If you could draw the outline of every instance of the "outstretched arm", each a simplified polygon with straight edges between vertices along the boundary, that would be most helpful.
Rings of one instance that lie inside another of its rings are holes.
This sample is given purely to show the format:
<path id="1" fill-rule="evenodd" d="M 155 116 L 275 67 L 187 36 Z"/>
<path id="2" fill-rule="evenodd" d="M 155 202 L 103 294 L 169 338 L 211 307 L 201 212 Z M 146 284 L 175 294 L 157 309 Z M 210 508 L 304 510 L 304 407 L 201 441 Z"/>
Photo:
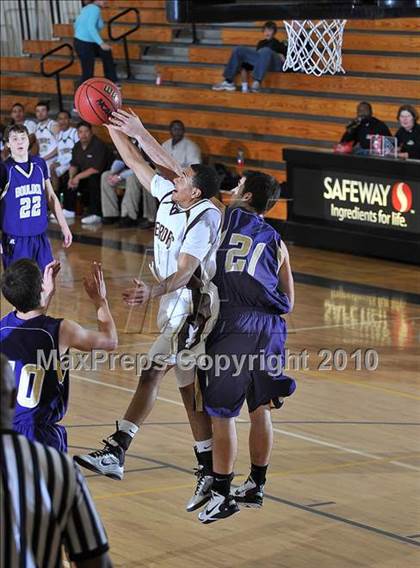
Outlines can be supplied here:
<path id="1" fill-rule="evenodd" d="M 192 255 L 181 253 L 178 258 L 177 271 L 173 274 L 161 282 L 150 286 L 138 279 L 133 280 L 134 287 L 128 289 L 123 292 L 123 299 L 126 304 L 132 306 L 141 305 L 146 303 L 153 298 L 158 297 L 184 287 L 189 283 L 194 273 L 200 264 L 200 260 Z"/>
<path id="2" fill-rule="evenodd" d="M 182 167 L 157 141 L 148 131 L 144 126 L 138 116 L 130 109 L 130 113 L 120 109 L 113 113 L 110 121 L 115 128 L 131 137 L 136 138 L 144 151 L 155 164 L 173 172 L 177 175 L 181 175 L 182 171 Z"/>
<path id="3" fill-rule="evenodd" d="M 66 352 L 68 348 L 72 347 L 84 351 L 89 351 L 93 349 L 102 349 L 109 351 L 116 349 L 118 342 L 117 330 L 107 301 L 106 288 L 101 265 L 95 262 L 92 264 L 92 272 L 84 280 L 84 287 L 97 312 L 97 331 L 86 329 L 75 322 L 70 320 L 64 320 L 60 326 L 59 347 L 61 354 Z"/>

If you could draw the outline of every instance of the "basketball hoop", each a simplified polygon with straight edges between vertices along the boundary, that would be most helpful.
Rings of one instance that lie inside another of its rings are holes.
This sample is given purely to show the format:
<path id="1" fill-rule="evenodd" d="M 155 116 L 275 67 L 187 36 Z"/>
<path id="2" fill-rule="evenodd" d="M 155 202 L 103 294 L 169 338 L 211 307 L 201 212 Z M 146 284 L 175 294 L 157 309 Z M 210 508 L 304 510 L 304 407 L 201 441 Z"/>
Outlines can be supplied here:
<path id="1" fill-rule="evenodd" d="M 342 64 L 342 45 L 344 28 L 347 20 L 331 19 L 333 20 L 302 20 L 284 21 L 288 38 L 288 48 L 283 70 L 289 69 L 319 76 L 327 74 L 345 73 Z"/>

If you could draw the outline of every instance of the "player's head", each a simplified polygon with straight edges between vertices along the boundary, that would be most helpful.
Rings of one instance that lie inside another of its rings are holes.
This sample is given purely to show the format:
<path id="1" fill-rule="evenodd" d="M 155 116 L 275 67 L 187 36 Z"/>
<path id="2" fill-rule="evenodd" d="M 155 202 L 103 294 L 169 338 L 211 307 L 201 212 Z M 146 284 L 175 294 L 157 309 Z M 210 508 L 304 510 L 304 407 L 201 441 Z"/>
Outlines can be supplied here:
<path id="1" fill-rule="evenodd" d="M 275 22 L 271 21 L 267 21 L 263 26 L 263 32 L 265 39 L 269 40 L 272 39 L 275 35 L 277 31 L 277 26 Z"/>
<path id="2" fill-rule="evenodd" d="M 50 102 L 41 100 L 37 104 L 35 110 L 36 119 L 40 122 L 47 120 L 48 118 L 49 109 L 50 109 L 49 103 Z"/>
<path id="3" fill-rule="evenodd" d="M 0 426 L 3 428 L 10 428 L 12 421 L 15 407 L 16 395 L 15 381 L 12 369 L 6 357 L 3 353 L 0 353 L 0 411 Z"/>
<path id="4" fill-rule="evenodd" d="M 9 303 L 19 312 L 25 313 L 40 308 L 42 299 L 43 277 L 41 271 L 36 262 L 27 258 L 17 260 L 6 269 L 1 278 L 1 289 L 4 296 Z"/>
<path id="5" fill-rule="evenodd" d="M 170 124 L 169 128 L 171 136 L 172 139 L 175 144 L 182 140 L 185 134 L 185 127 L 182 121 L 180 120 L 173 120 Z"/>
<path id="6" fill-rule="evenodd" d="M 418 119 L 418 114 L 414 106 L 410 105 L 402 105 L 399 109 L 397 115 L 397 119 L 402 127 L 408 130 L 412 130 Z"/>
<path id="7" fill-rule="evenodd" d="M 183 170 L 181 175 L 174 179 L 175 188 L 172 194 L 172 198 L 174 202 L 178 203 L 182 206 L 189 206 L 194 202 L 205 198 L 209 199 L 217 194 L 219 190 L 219 180 L 215 169 L 209 166 L 201 164 L 193 164 Z"/>
<path id="8" fill-rule="evenodd" d="M 57 115 L 57 121 L 59 125 L 61 131 L 65 131 L 69 128 L 70 124 L 71 117 L 70 113 L 66 110 L 61 110 Z"/>
<path id="9" fill-rule="evenodd" d="M 8 127 L 5 132 L 4 138 L 6 145 L 10 150 L 11 154 L 14 159 L 18 158 L 21 162 L 23 158 L 26 162 L 30 143 L 29 138 L 29 133 L 26 127 L 22 124 L 15 124 Z"/>
<path id="10" fill-rule="evenodd" d="M 363 101 L 358 104 L 357 109 L 357 115 L 359 119 L 365 119 L 371 117 L 373 114 L 373 110 L 371 104 L 365 101 Z"/>
<path id="11" fill-rule="evenodd" d="M 22 104 L 18 102 L 16 102 L 12 107 L 11 109 L 10 116 L 13 124 L 19 124 L 24 122 L 25 116 L 24 108 Z"/>
<path id="12" fill-rule="evenodd" d="M 80 122 L 79 122 L 77 126 L 77 130 L 80 142 L 83 144 L 89 144 L 89 143 L 93 136 L 92 127 L 88 122 L 82 121 Z"/>
<path id="13" fill-rule="evenodd" d="M 244 173 L 244 176 L 240 179 L 237 190 L 237 204 L 245 205 L 251 208 L 259 214 L 261 214 L 268 210 L 273 204 L 273 200 L 279 196 L 280 192 L 280 187 L 277 181 L 274 177 L 264 173 L 256 171 L 249 171 Z"/>

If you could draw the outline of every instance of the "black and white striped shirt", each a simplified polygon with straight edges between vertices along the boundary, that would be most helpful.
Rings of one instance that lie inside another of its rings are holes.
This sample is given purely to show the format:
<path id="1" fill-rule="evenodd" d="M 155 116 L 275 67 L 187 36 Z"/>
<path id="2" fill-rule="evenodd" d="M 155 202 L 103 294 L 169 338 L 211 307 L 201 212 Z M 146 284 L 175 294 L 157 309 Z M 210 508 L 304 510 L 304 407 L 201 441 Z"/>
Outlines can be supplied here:
<path id="1" fill-rule="evenodd" d="M 51 448 L 31 441 L 11 430 L 0 430 L 1 497 L 0 501 L 0 568 L 58 568 L 62 566 L 61 555 L 61 545 L 65 544 L 70 560 L 82 560 L 101 555 L 108 550 L 107 536 L 95 508 L 84 478 L 70 457 Z"/>

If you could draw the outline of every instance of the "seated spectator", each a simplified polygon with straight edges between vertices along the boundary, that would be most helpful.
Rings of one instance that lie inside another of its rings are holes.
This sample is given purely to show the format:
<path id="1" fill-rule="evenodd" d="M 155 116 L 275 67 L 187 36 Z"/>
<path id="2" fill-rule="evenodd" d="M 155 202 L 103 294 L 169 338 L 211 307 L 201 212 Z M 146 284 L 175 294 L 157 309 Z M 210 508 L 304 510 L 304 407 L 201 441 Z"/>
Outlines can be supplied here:
<path id="1" fill-rule="evenodd" d="M 84 202 L 88 207 L 88 215 L 80 220 L 84 224 L 95 224 L 101 222 L 101 199 L 100 178 L 103 172 L 106 171 L 111 160 L 111 153 L 107 146 L 92 132 L 92 126 L 88 123 L 82 121 L 78 124 L 77 129 L 79 140 L 73 148 L 69 172 L 69 179 L 67 187 L 64 193 L 64 210 L 75 212 L 77 193 L 80 192 Z"/>
<path id="2" fill-rule="evenodd" d="M 71 160 L 73 147 L 79 140 L 76 128 L 70 126 L 70 113 L 64 110 L 58 113 L 57 118 L 59 128 L 57 152 L 56 160 L 50 166 L 51 179 L 55 192 L 59 194 L 63 193 L 68 184 L 70 164 Z M 74 212 L 64 210 L 64 215 L 69 218 L 74 217 Z"/>
<path id="3" fill-rule="evenodd" d="M 118 227 L 123 228 L 138 226 L 139 228 L 146 229 L 153 227 L 156 215 L 157 205 L 157 200 L 152 196 L 150 192 L 144 190 L 137 178 L 130 169 L 127 168 L 122 160 L 118 159 L 113 162 L 110 170 L 103 173 L 101 177 L 101 193 L 102 211 L 103 215 L 102 222 L 105 224 L 112 224 L 118 222 Z M 119 210 L 118 189 L 124 186 L 124 195 L 121 202 L 121 214 Z M 144 217 L 137 219 L 142 208 Z M 147 159 L 146 155 L 143 156 Z"/>
<path id="4" fill-rule="evenodd" d="M 398 157 L 405 159 L 420 159 L 420 126 L 417 122 L 418 118 L 418 114 L 414 106 L 408 105 L 402 105 L 398 111 L 397 118 L 400 124 L 400 127 L 395 135 L 397 139 L 399 151 Z"/>
<path id="5" fill-rule="evenodd" d="M 357 107 L 357 116 L 347 125 L 346 130 L 339 143 L 349 142 L 353 142 L 353 150 L 359 153 L 368 153 L 370 146 L 370 137 L 373 135 L 378 135 L 391 136 L 391 132 L 386 124 L 373 116 L 373 112 L 371 104 L 367 102 L 360 102 Z"/>
<path id="6" fill-rule="evenodd" d="M 39 101 L 35 109 L 37 123 L 35 131 L 35 135 L 38 145 L 38 150 L 39 156 L 47 162 L 48 168 L 54 162 L 57 154 L 57 146 L 58 142 L 57 138 L 59 130 L 59 125 L 53 120 L 49 118 L 49 101 Z"/>
<path id="7" fill-rule="evenodd" d="M 185 136 L 185 126 L 181 120 L 173 120 L 169 126 L 169 130 L 171 138 L 162 143 L 162 147 L 184 168 L 188 167 L 193 164 L 201 163 L 201 151 L 197 144 Z"/>
<path id="8" fill-rule="evenodd" d="M 10 118 L 9 127 L 16 124 L 23 125 L 27 128 L 29 136 L 30 146 L 30 153 L 35 156 L 38 152 L 38 149 L 35 134 L 36 124 L 35 120 L 25 118 L 25 114 L 24 107 L 21 103 L 17 102 L 12 107 L 10 113 Z M 10 154 L 8 147 L 3 145 L 1 149 L 1 159 L 4 160 L 8 158 Z"/>
<path id="9" fill-rule="evenodd" d="M 29 134 L 30 148 L 34 145 L 36 141 L 35 132 L 37 124 L 35 120 L 31 119 L 25 118 L 25 112 L 24 107 L 21 103 L 17 102 L 11 107 L 10 118 L 10 125 L 19 124 L 23 124 L 27 129 Z"/>
<path id="10" fill-rule="evenodd" d="M 27 566 L 62 566 L 62 546 L 65 546 L 68 555 L 76 568 L 112 568 L 112 563 L 108 554 L 109 547 L 106 534 L 83 475 L 70 457 L 52 448 L 29 440 L 24 436 L 13 431 L 12 424 L 16 401 L 16 389 L 12 369 L 6 357 L 0 353 L 0 410 L 1 496 L 2 530 L 2 540 L 0 550 L 0 565 L 6 567 Z"/>
<path id="11" fill-rule="evenodd" d="M 273 21 L 269 21 L 264 24 L 262 31 L 265 39 L 260 40 L 255 48 L 244 46 L 235 47 L 232 52 L 223 74 L 224 80 L 212 87 L 213 90 L 220 91 L 224 90 L 229 91 L 235 91 L 236 87 L 234 83 L 234 79 L 237 73 L 241 70 L 242 92 L 248 92 L 248 84 L 247 71 L 252 70 L 253 81 L 251 87 L 252 92 L 259 92 L 261 84 L 265 76 L 268 71 L 282 71 L 283 66 L 287 52 L 287 43 L 276 40 L 277 25 Z"/>

